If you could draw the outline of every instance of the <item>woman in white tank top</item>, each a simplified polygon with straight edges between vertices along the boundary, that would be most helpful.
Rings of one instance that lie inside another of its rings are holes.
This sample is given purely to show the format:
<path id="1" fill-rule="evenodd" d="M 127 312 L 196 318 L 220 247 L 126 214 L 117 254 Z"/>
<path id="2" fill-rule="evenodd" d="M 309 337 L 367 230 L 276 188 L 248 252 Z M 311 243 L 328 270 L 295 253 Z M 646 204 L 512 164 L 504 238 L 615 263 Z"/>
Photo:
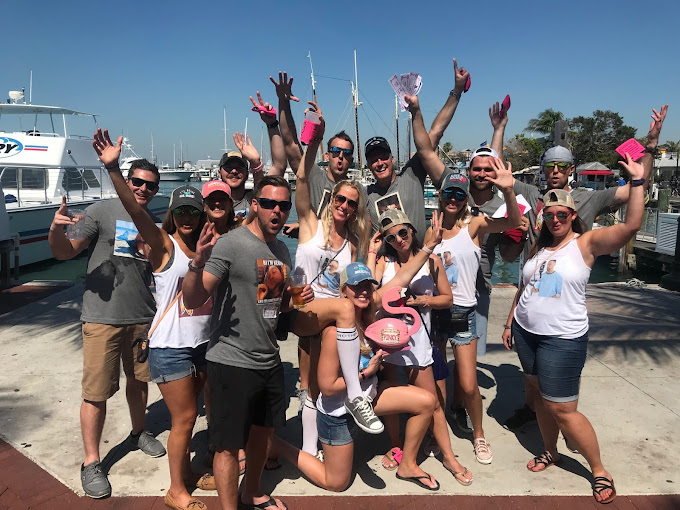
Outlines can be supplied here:
<path id="1" fill-rule="evenodd" d="M 435 248 L 435 252 L 442 260 L 453 297 L 452 313 L 468 316 L 468 331 L 458 333 L 440 328 L 438 332 L 439 338 L 448 338 L 452 346 L 456 362 L 454 387 L 460 388 L 459 395 L 454 392 L 453 410 L 463 402 L 472 422 L 473 436 L 473 448 L 477 461 L 483 464 L 490 464 L 493 458 L 490 445 L 486 440 L 482 425 L 483 409 L 477 378 L 477 336 L 475 327 L 476 283 L 481 255 L 481 244 L 487 234 L 502 232 L 516 227 L 521 221 L 521 216 L 512 187 L 513 180 L 510 167 L 506 169 L 501 160 L 490 156 L 476 156 L 489 159 L 497 178 L 486 177 L 503 192 L 508 212 L 508 217 L 494 218 L 483 215 L 471 216 L 468 209 L 469 180 L 464 175 L 455 173 L 446 175 L 443 180 L 439 198 L 439 209 L 444 215 L 444 232 L 442 242 Z M 444 403 L 446 399 L 445 380 L 439 387 Z M 441 345 L 440 350 L 445 360 L 445 345 Z M 428 230 L 426 240 L 433 234 Z"/>
<path id="2" fill-rule="evenodd" d="M 578 411 L 579 384 L 581 371 L 585 362 L 588 336 L 588 322 L 585 301 L 586 286 L 592 266 L 598 256 L 614 252 L 627 243 L 641 226 L 644 209 L 645 169 L 626 155 L 626 162 L 620 162 L 630 176 L 630 194 L 624 223 L 586 232 L 580 221 L 571 195 L 563 189 L 549 190 L 544 197 L 543 224 L 539 237 L 529 253 L 529 259 L 524 266 L 521 284 L 510 312 L 503 337 L 506 348 L 511 349 L 513 336 L 524 372 L 537 397 L 534 402 L 545 451 L 528 462 L 527 467 L 532 472 L 542 471 L 561 460 L 556 446 L 560 430 L 587 460 L 593 475 L 592 489 L 595 500 L 600 503 L 609 503 L 616 495 L 612 475 L 603 467 L 596 435 L 588 419 Z"/>

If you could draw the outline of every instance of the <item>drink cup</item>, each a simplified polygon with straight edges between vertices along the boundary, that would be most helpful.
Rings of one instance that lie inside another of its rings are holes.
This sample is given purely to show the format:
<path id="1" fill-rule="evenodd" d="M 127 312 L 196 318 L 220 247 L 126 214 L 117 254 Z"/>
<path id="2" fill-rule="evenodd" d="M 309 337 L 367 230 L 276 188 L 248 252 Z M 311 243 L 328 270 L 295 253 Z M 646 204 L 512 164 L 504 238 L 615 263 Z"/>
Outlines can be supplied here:
<path id="1" fill-rule="evenodd" d="M 303 290 L 307 283 L 307 278 L 305 274 L 294 274 L 291 278 L 291 289 L 292 301 L 294 308 L 298 309 L 304 307 L 306 303 L 305 302 L 301 295 Z"/>
<path id="2" fill-rule="evenodd" d="M 67 230 L 66 235 L 69 240 L 80 240 L 84 238 L 84 219 L 86 212 L 84 209 L 68 209 L 68 217 L 72 220 L 76 222 L 72 225 L 67 225 Z"/>
<path id="3" fill-rule="evenodd" d="M 319 114 L 309 109 L 305 115 L 302 131 L 300 137 L 300 142 L 307 145 L 315 138 L 316 138 L 320 128 L 320 118 Z"/>

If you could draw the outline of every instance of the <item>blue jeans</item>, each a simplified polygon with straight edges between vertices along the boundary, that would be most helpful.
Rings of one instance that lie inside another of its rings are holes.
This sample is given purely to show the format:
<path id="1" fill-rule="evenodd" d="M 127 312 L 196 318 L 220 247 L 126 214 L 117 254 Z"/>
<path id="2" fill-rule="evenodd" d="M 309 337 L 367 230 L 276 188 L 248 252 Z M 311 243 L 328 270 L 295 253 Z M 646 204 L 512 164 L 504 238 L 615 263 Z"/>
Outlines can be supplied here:
<path id="1" fill-rule="evenodd" d="M 546 400 L 554 402 L 570 402 L 578 400 L 580 377 L 585 361 L 587 352 L 588 332 L 579 338 L 568 339 L 552 336 L 534 334 L 527 331 L 513 320 L 512 331 L 517 351 L 524 373 L 529 376 L 537 376 L 540 392 Z"/>
<path id="2" fill-rule="evenodd" d="M 474 311 L 474 307 L 467 307 L 454 304 L 451 309 L 453 313 L 462 313 L 469 312 L 467 316 L 468 322 L 468 331 L 460 332 L 456 332 L 453 336 L 449 337 L 449 342 L 451 343 L 452 347 L 468 345 L 477 337 L 476 322 L 476 315 Z"/>
<path id="3" fill-rule="evenodd" d="M 317 410 L 316 416 L 318 436 L 321 443 L 331 446 L 343 446 L 352 443 L 357 433 L 357 427 L 355 421 L 349 413 L 338 417 L 325 414 Z"/>
<path id="4" fill-rule="evenodd" d="M 176 348 L 149 348 L 149 367 L 151 374 L 151 380 L 155 383 L 165 383 L 181 379 L 190 375 L 195 374 L 199 371 L 205 372 L 207 368 L 206 355 L 208 341 L 194 348 L 190 347 Z"/>

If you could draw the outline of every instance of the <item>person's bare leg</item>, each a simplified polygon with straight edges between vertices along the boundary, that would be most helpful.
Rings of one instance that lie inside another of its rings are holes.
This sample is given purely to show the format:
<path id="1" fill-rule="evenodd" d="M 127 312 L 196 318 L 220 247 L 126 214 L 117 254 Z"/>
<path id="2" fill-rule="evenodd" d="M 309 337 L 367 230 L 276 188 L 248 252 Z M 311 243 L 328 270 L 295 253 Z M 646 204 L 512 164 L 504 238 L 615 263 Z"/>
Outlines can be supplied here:
<path id="1" fill-rule="evenodd" d="M 99 447 L 106 415 L 106 401 L 98 402 L 84 400 L 81 404 L 80 415 L 81 430 L 85 455 L 84 462 L 84 466 L 96 461 L 100 461 Z"/>
<path id="2" fill-rule="evenodd" d="M 238 505 L 238 450 L 229 450 L 217 448 L 215 453 L 213 465 L 213 471 L 217 490 L 220 503 L 223 510 L 237 510 Z"/>
<path id="3" fill-rule="evenodd" d="M 309 337 L 299 337 L 298 342 L 298 360 L 299 364 L 300 390 L 309 389 L 310 354 L 309 350 L 310 346 Z"/>
<path id="4" fill-rule="evenodd" d="M 531 409 L 535 412 L 535 403 L 537 399 L 540 399 L 540 393 L 538 389 L 538 385 L 531 384 L 531 378 L 524 375 L 525 400 L 525 404 Z"/>
<path id="5" fill-rule="evenodd" d="M 148 395 L 148 384 L 137 380 L 131 376 L 126 378 L 126 396 L 131 418 L 133 434 L 139 434 L 144 428 L 144 424 Z"/>
<path id="6" fill-rule="evenodd" d="M 392 469 L 398 465 L 392 453 L 392 449 L 396 447 L 401 448 L 400 427 L 399 414 L 386 414 L 381 418 L 388 434 L 390 442 L 390 450 L 383 457 L 381 461 L 382 465 L 388 469 Z M 388 363 L 383 363 L 383 373 L 384 379 L 388 382 L 390 386 L 398 386 L 398 373 L 399 367 Z"/>
<path id="7" fill-rule="evenodd" d="M 534 405 L 540 430 L 544 445 L 544 450 L 550 453 L 554 462 L 558 461 L 560 456 L 557 450 L 557 441 L 559 433 L 559 428 L 555 419 L 545 404 L 545 400 L 540 396 L 540 392 L 538 388 L 538 379 L 535 377 L 527 377 L 532 388 L 532 394 L 539 395 L 538 398 L 534 401 Z M 526 466 L 532 471 L 541 471 L 545 469 L 544 465 L 537 463 L 532 458 Z"/>
<path id="8" fill-rule="evenodd" d="M 264 427 L 252 425 L 250 431 L 246 449 L 247 464 L 241 497 L 241 501 L 246 504 L 260 504 L 269 500 L 270 496 L 264 493 L 261 489 L 261 476 L 267 457 L 268 445 L 273 434 L 273 427 Z M 277 499 L 277 506 L 282 510 L 285 508 Z"/>
<path id="9" fill-rule="evenodd" d="M 482 399 L 477 380 L 477 341 L 476 339 L 467 345 L 455 345 L 455 352 L 457 378 L 460 384 L 460 389 L 465 403 L 465 407 L 470 417 L 473 428 L 473 435 L 475 439 L 485 437 L 482 425 L 483 413 Z"/>
<path id="10" fill-rule="evenodd" d="M 436 381 L 439 402 L 442 409 L 446 410 L 447 390 L 447 379 L 442 379 Z M 439 343 L 438 344 L 439 350 L 445 363 L 447 362 L 446 347 L 446 341 L 435 340 Z"/>

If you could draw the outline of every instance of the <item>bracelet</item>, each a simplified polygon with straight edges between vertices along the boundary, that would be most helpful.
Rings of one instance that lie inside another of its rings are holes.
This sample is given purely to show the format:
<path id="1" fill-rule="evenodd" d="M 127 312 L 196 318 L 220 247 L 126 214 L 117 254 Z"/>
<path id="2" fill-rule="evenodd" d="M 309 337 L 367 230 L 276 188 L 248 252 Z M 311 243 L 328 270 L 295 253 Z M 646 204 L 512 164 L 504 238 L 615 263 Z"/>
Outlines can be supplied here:
<path id="1" fill-rule="evenodd" d="M 433 254 L 433 250 L 430 249 L 425 246 L 423 246 L 422 250 L 429 255 L 431 255 Z"/>
<path id="2" fill-rule="evenodd" d="M 506 324 L 505 326 L 504 324 L 504 329 L 506 330 L 510 330 L 512 329 L 511 326 L 510 326 Z"/>
<path id="3" fill-rule="evenodd" d="M 193 263 L 193 259 L 190 259 L 188 265 L 188 270 L 192 272 L 197 273 L 203 270 L 204 266 L 195 266 Z"/>
<path id="4" fill-rule="evenodd" d="M 280 121 L 276 120 L 270 124 L 268 124 L 268 129 L 271 129 L 279 126 L 279 122 Z"/>
<path id="5" fill-rule="evenodd" d="M 652 154 L 650 155 L 656 156 L 659 154 L 659 150 L 658 147 L 645 147 L 645 148 L 644 152 L 647 153 Z"/>
<path id="6" fill-rule="evenodd" d="M 368 253 L 369 254 L 373 254 L 377 255 L 377 252 L 373 250 L 368 250 L 367 254 Z"/>
<path id="7" fill-rule="evenodd" d="M 631 179 L 630 182 L 631 187 L 637 187 L 642 185 L 647 181 L 643 178 L 639 178 L 641 179 Z"/>
<path id="8" fill-rule="evenodd" d="M 454 89 L 452 89 L 449 94 L 449 96 L 454 98 L 458 100 L 460 100 L 461 96 L 462 96 L 462 92 L 458 91 L 458 92 Z"/>
<path id="9" fill-rule="evenodd" d="M 360 375 L 361 375 L 363 380 L 366 380 L 367 378 L 367 377 L 363 368 L 359 370 Z"/>
<path id="10" fill-rule="evenodd" d="M 255 167 L 251 167 L 251 171 L 252 173 L 256 173 L 262 171 L 264 167 L 264 164 L 261 160 L 260 164 Z"/>

